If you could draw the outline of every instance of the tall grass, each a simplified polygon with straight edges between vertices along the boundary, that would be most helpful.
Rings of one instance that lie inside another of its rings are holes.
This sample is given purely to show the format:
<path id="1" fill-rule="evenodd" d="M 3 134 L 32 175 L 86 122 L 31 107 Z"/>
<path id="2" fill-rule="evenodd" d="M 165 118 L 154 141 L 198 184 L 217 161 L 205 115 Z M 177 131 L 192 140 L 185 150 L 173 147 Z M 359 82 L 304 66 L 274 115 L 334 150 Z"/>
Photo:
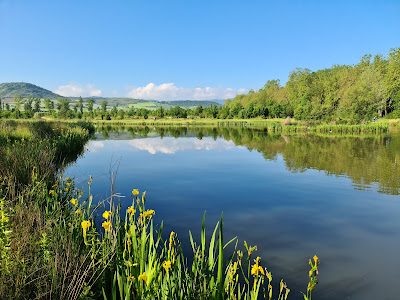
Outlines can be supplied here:
<path id="1" fill-rule="evenodd" d="M 189 232 L 191 246 L 193 253 L 192 262 L 188 265 L 188 258 L 183 254 L 177 234 L 173 232 L 169 233 L 167 240 L 163 241 L 163 222 L 157 230 L 154 226 L 152 217 L 157 212 L 146 208 L 145 192 L 140 196 L 138 190 L 134 189 L 132 193 L 132 204 L 125 212 L 113 196 L 103 203 L 104 210 L 98 207 L 94 210 L 100 209 L 100 213 L 90 213 L 89 201 L 73 207 L 74 211 L 87 212 L 85 216 L 80 214 L 80 219 L 83 238 L 93 261 L 93 265 L 99 266 L 95 273 L 99 274 L 98 282 L 92 287 L 100 286 L 104 299 L 258 299 L 262 297 L 266 299 L 273 299 L 272 284 L 272 274 L 261 264 L 261 258 L 254 255 L 258 247 L 249 247 L 245 241 L 245 251 L 235 251 L 226 255 L 226 247 L 233 242 L 237 244 L 236 237 L 224 244 L 223 233 L 223 217 L 216 225 L 208 243 L 206 242 L 205 223 L 205 215 L 203 219 L 199 245 L 196 243 L 191 232 Z M 310 279 L 305 300 L 310 298 L 316 282 L 318 259 L 315 255 L 311 268 Z M 290 291 L 281 280 L 277 299 L 286 299 Z M 102 230 L 93 230 L 94 225 L 102 223 Z M 100 222 L 92 216 L 101 215 Z"/>
<path id="2" fill-rule="evenodd" d="M 86 249 L 79 250 L 79 243 L 68 235 L 69 231 L 66 227 L 72 215 L 69 211 L 68 202 L 73 195 L 73 184 L 70 180 L 64 183 L 57 179 L 56 175 L 60 167 L 70 159 L 75 159 L 83 150 L 84 143 L 89 139 L 89 130 L 72 124 L 67 124 L 47 122 L 0 122 L 0 214 L 1 218 L 0 225 L 0 299 L 29 299 L 42 298 L 69 299 L 64 294 L 66 279 L 75 275 L 74 269 L 82 267 L 84 260 L 82 256 Z"/>

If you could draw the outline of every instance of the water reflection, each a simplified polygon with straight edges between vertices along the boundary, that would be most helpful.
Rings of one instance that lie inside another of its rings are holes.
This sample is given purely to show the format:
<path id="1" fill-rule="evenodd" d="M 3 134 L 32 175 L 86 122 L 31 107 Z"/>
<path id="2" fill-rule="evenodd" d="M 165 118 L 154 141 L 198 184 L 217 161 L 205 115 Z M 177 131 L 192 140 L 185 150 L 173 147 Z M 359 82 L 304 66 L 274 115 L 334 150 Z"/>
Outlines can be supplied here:
<path id="1" fill-rule="evenodd" d="M 243 146 L 250 150 L 255 150 L 261 153 L 266 160 L 276 160 L 279 154 L 283 157 L 287 170 L 294 173 L 303 172 L 309 169 L 324 171 L 327 175 L 346 176 L 352 180 L 354 188 L 361 190 L 366 190 L 374 186 L 378 192 L 394 195 L 400 195 L 400 135 L 331 136 L 327 135 L 291 135 L 269 134 L 266 130 L 244 127 L 193 127 L 189 128 L 180 126 L 172 127 L 107 127 L 99 127 L 98 139 L 118 139 L 125 140 L 130 139 L 131 151 L 145 150 L 153 154 L 158 152 L 171 154 L 177 151 L 194 150 L 228 149 L 234 146 Z M 196 137 L 197 139 L 187 139 L 173 140 L 179 137 Z M 147 137 L 161 137 L 161 139 L 139 139 Z M 101 147 L 101 144 L 93 144 L 92 148 Z M 217 137 L 224 139 L 217 141 Z M 203 140 L 204 136 L 209 138 Z"/>
<path id="2" fill-rule="evenodd" d="M 130 193 L 134 187 L 147 192 L 148 207 L 155 210 L 154 223 L 159 226 L 163 219 L 165 234 L 176 231 L 186 254 L 191 252 L 188 230 L 193 231 L 195 242 L 199 241 L 199 232 L 203 215 L 206 210 L 206 232 L 208 238 L 223 210 L 226 241 L 237 236 L 242 251 L 244 240 L 259 247 L 257 253 L 274 276 L 275 284 L 283 277 L 292 291 L 288 299 L 301 300 L 307 284 L 307 259 L 316 254 L 321 258 L 319 285 L 314 298 L 324 300 L 349 299 L 396 299 L 399 274 L 398 255 L 400 248 L 400 220 L 397 215 L 400 207 L 399 194 L 399 166 L 400 136 L 395 134 L 352 136 L 285 135 L 271 134 L 262 129 L 242 127 L 192 127 L 132 127 L 128 128 L 105 127 L 96 134 L 96 139 L 88 144 L 89 150 L 67 172 L 66 176 L 73 176 L 86 188 L 89 175 L 93 176 L 92 190 L 95 200 L 109 197 L 109 169 L 121 157 L 115 188 L 123 196 L 121 206 L 124 211 L 131 203 Z"/>

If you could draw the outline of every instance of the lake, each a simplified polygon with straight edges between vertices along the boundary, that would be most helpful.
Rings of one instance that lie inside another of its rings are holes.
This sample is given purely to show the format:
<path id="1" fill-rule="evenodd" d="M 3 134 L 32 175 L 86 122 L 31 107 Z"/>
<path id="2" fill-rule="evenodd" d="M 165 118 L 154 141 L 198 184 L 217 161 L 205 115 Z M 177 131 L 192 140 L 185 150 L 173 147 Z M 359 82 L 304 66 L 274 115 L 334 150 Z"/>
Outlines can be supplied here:
<path id="1" fill-rule="evenodd" d="M 146 206 L 156 211 L 154 218 L 156 224 L 164 223 L 164 232 L 167 237 L 171 230 L 176 232 L 186 254 L 190 252 L 188 229 L 200 241 L 201 222 L 205 211 L 208 239 L 223 212 L 225 242 L 237 236 L 239 249 L 244 250 L 243 242 L 258 246 L 257 256 L 262 256 L 262 265 L 272 272 L 275 285 L 283 278 L 291 290 L 289 299 L 302 299 L 308 283 L 308 260 L 315 254 L 321 259 L 319 281 L 313 299 L 399 299 L 397 283 L 400 279 L 400 134 L 396 132 L 380 135 L 343 136 L 335 135 L 290 135 L 272 134 L 263 129 L 242 127 L 156 127 L 101 127 L 83 155 L 66 170 L 66 175 L 75 177 L 76 183 L 86 189 L 89 175 L 93 176 L 92 190 L 96 200 L 110 196 L 110 172 L 116 174 L 115 191 L 127 197 L 120 200 L 124 209 L 132 204 L 131 192 L 133 187 L 146 192 Z"/>

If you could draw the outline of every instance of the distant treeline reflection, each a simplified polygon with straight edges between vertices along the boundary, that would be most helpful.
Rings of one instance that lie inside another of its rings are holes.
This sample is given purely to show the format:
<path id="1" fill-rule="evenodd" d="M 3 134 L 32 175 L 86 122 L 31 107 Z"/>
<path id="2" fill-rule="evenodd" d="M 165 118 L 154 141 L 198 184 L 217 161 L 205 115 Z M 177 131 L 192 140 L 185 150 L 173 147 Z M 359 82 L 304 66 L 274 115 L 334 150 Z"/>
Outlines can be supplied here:
<path id="1" fill-rule="evenodd" d="M 165 126 L 159 127 L 139 126 L 135 127 L 115 126 L 102 126 L 97 129 L 104 139 L 131 139 L 151 137 L 195 137 L 201 140 L 203 137 L 222 138 L 228 141 L 232 141 L 238 146 L 244 146 L 251 151 L 256 150 L 261 153 L 266 160 L 275 160 L 281 154 L 286 164 L 287 170 L 291 172 L 303 172 L 309 169 L 325 171 L 327 175 L 346 176 L 353 181 L 355 188 L 363 190 L 371 188 L 371 185 L 375 185 L 378 192 L 394 195 L 400 195 L 400 134 L 341 135 L 293 134 L 289 135 L 269 133 L 266 129 L 243 127 L 201 127 Z"/>

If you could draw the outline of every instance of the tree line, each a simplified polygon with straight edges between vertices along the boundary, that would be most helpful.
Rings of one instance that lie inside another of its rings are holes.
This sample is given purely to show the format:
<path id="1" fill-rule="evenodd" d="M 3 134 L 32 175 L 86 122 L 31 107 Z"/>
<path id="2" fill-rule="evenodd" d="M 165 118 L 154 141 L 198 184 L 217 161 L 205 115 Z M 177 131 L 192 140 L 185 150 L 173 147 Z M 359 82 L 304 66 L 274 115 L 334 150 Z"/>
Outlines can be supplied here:
<path id="1" fill-rule="evenodd" d="M 14 108 L 7 103 L 0 104 L 1 116 L 16 118 L 30 118 L 38 114 L 48 114 L 56 118 L 80 118 L 89 119 L 93 118 L 106 120 L 132 118 L 142 118 L 146 119 L 150 116 L 157 118 L 171 117 L 176 118 L 194 117 L 228 119 L 237 118 L 244 119 L 260 117 L 265 118 L 276 118 L 293 117 L 298 120 L 322 122 L 355 123 L 372 120 L 375 116 L 393 118 L 400 118 L 400 48 L 393 48 L 386 57 L 379 54 L 373 57 L 369 54 L 363 56 L 358 64 L 352 65 L 335 65 L 330 68 L 314 71 L 303 68 L 297 68 L 290 73 L 288 81 L 282 87 L 279 80 L 269 80 L 259 91 L 251 90 L 246 94 L 238 95 L 233 100 L 227 100 L 223 106 L 212 105 L 193 108 L 184 108 L 177 106 L 167 109 L 161 106 L 154 110 L 131 107 L 127 109 L 114 106 L 110 107 L 104 98 L 97 108 L 93 99 L 71 101 L 66 98 L 60 98 L 55 101 L 48 99 L 43 99 L 44 111 L 41 107 L 41 98 L 14 96 Z"/>
<path id="2" fill-rule="evenodd" d="M 362 57 L 359 63 L 355 65 L 335 65 L 330 68 L 320 70 L 313 72 L 308 69 L 297 68 L 289 74 L 289 78 L 285 86 L 281 86 L 279 80 L 269 80 L 264 87 L 257 91 L 251 90 L 247 95 L 237 95 L 232 101 L 227 101 L 221 111 L 221 118 L 229 118 L 233 117 L 244 118 L 262 117 L 269 118 L 290 116 L 299 120 L 326 121 L 331 121 L 347 123 L 354 123 L 366 120 L 371 120 L 374 116 L 400 118 L 400 47 L 391 50 L 385 58 L 379 54 L 373 57 L 369 54 Z"/>
<path id="3" fill-rule="evenodd" d="M 66 98 L 60 98 L 56 100 L 46 99 L 42 100 L 37 97 L 33 97 L 29 96 L 25 98 L 19 95 L 14 95 L 14 105 L 12 108 L 9 103 L 0 103 L 0 110 L 2 118 L 31 118 L 36 116 L 49 115 L 55 118 L 68 119 L 100 119 L 104 120 L 134 118 L 142 118 L 146 119 L 150 116 L 158 118 L 170 117 L 175 118 L 186 118 L 190 116 L 206 117 L 211 118 L 216 118 L 219 111 L 218 106 L 213 104 L 207 107 L 199 106 L 193 109 L 176 106 L 166 109 L 161 106 L 155 110 L 151 110 L 144 108 L 136 108 L 132 105 L 129 109 L 119 108 L 115 105 L 110 107 L 105 99 L 101 100 L 101 105 L 95 108 L 95 100 L 91 99 L 84 100 L 80 97 L 77 101 L 72 101 Z"/>

